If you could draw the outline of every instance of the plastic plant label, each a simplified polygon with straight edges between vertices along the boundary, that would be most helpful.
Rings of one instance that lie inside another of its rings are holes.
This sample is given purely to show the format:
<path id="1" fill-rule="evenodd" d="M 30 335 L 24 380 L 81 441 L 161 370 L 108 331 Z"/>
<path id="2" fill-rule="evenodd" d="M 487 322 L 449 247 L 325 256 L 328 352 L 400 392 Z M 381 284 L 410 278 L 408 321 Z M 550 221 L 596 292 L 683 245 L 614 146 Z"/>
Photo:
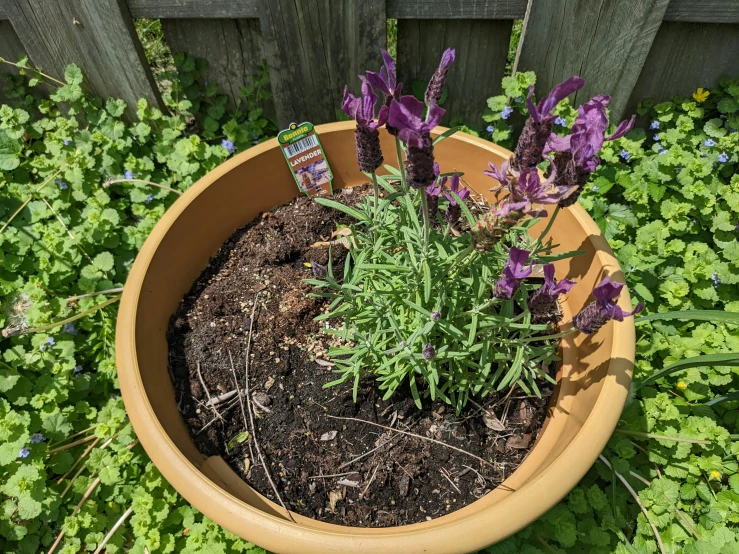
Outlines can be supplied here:
<path id="1" fill-rule="evenodd" d="M 289 127 L 278 134 L 278 138 L 282 151 L 293 174 L 299 190 L 309 196 L 314 196 L 320 194 L 332 194 L 332 182 L 333 176 L 319 139 L 312 124 L 308 122 L 298 124 L 292 123 Z"/>

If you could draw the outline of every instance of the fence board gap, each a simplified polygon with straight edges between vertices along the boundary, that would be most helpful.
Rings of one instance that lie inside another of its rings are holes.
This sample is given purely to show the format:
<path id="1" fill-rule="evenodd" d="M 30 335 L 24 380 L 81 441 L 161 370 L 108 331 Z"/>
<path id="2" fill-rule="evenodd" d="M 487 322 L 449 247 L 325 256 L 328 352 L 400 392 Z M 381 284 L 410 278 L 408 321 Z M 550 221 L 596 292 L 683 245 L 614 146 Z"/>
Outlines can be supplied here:
<path id="1" fill-rule="evenodd" d="M 221 91 L 229 97 L 228 107 L 233 110 L 237 105 L 239 89 L 245 85 L 264 56 L 259 19 L 162 19 L 162 25 L 166 40 L 173 53 L 183 52 L 197 58 L 204 58 L 208 63 L 208 69 L 205 73 L 205 77 L 208 81 L 217 83 Z"/>
<path id="2" fill-rule="evenodd" d="M 509 20 L 474 20 L 400 19 L 398 23 L 398 64 L 399 80 L 404 83 L 403 94 L 412 94 L 415 81 L 417 91 L 422 95 L 430 77 L 438 66 L 443 50 L 448 47 L 456 48 L 456 60 L 448 74 L 446 84 L 448 94 L 442 106 L 447 112 L 441 123 L 449 124 L 452 119 L 461 118 L 467 124 L 478 125 L 488 97 L 498 94 L 505 68 L 513 22 Z"/>

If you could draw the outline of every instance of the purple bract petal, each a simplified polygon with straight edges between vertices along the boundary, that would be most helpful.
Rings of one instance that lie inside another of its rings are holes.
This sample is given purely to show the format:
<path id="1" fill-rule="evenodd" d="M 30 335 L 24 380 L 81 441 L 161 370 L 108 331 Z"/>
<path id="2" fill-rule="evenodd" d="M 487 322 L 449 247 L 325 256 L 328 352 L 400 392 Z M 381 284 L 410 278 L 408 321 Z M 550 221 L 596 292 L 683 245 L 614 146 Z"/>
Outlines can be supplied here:
<path id="1" fill-rule="evenodd" d="M 399 130 L 398 137 L 401 141 L 418 148 L 422 148 L 424 135 L 428 134 L 438 123 L 445 111 L 437 106 L 433 105 L 429 107 L 428 113 L 425 122 L 423 118 L 424 103 L 411 96 L 402 96 L 399 101 L 395 100 L 390 104 L 389 124 Z"/>

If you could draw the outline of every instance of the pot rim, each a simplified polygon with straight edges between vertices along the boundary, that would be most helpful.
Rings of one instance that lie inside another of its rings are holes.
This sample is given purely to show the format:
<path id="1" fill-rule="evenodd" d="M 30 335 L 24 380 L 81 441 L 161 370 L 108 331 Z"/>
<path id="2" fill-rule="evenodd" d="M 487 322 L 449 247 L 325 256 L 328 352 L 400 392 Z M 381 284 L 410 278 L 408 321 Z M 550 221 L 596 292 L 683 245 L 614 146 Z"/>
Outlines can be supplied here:
<path id="1" fill-rule="evenodd" d="M 454 531 L 455 552 L 474 551 L 521 529 L 542 515 L 569 493 L 591 467 L 609 439 L 618 421 L 628 394 L 628 387 L 618 382 L 623 379 L 630 382 L 634 355 L 635 331 L 633 319 L 629 318 L 613 326 L 613 338 L 608 371 L 590 414 L 566 447 L 542 471 L 495 504 L 455 518 L 452 512 L 429 521 L 387 528 L 362 528 L 323 523 L 320 528 L 300 525 L 299 521 L 311 519 L 295 514 L 297 523 L 263 511 L 234 496 L 208 477 L 176 446 L 159 421 L 149 400 L 140 373 L 136 351 L 135 321 L 141 288 L 151 262 L 166 233 L 187 207 L 214 182 L 246 161 L 279 146 L 276 137 L 251 148 L 220 165 L 191 186 L 165 213 L 149 235 L 133 264 L 120 303 L 116 334 L 118 372 L 121 392 L 132 424 L 145 450 L 161 473 L 170 483 L 178 482 L 177 491 L 207 516 L 239 535 L 232 522 L 237 516 L 242 526 L 254 526 L 261 546 L 285 552 L 309 552 L 311 548 L 293 549 L 305 541 L 313 545 L 323 545 L 321 552 L 372 552 L 393 545 L 393 552 L 401 545 L 404 552 L 427 552 L 419 538 L 432 530 L 444 532 Z M 597 243 L 596 258 L 604 266 L 619 270 L 618 262 L 596 224 L 578 203 L 569 208 L 583 229 Z M 507 157 L 507 151 L 492 143 L 470 135 L 458 133 L 446 139 L 465 142 L 489 152 Z M 318 135 L 354 129 L 354 121 L 316 125 Z M 496 511 L 496 518 L 505 513 L 506 531 L 491 531 L 491 511 Z M 629 294 L 622 294 L 619 302 L 625 309 L 631 305 Z M 448 128 L 436 127 L 434 135 L 444 133 Z M 630 345 L 630 351 L 623 352 L 623 345 Z"/>

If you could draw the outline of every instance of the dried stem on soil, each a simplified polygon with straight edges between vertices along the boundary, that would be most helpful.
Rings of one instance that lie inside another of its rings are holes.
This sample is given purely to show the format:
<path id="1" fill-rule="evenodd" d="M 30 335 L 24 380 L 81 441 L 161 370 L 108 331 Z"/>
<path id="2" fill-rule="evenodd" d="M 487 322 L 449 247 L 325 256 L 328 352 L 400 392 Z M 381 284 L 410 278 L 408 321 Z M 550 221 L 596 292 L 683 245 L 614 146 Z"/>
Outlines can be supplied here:
<path id="1" fill-rule="evenodd" d="M 342 469 L 362 459 L 393 441 L 397 437 L 392 437 L 386 441 L 385 441 L 376 447 L 345 463 L 341 465 L 338 469 Z"/>
<path id="2" fill-rule="evenodd" d="M 213 412 L 216 419 L 221 419 L 221 416 L 214 406 L 212 398 L 206 384 L 205 383 L 202 376 L 200 366 L 200 361 L 198 361 L 196 365 L 197 375 L 200 383 L 204 390 L 208 400 L 205 406 L 209 406 Z"/>
<path id="3" fill-rule="evenodd" d="M 448 444 L 441 441 L 406 431 L 396 429 L 380 424 L 357 418 L 335 416 L 328 414 L 324 414 L 329 418 L 341 420 L 353 421 L 366 424 L 371 425 L 416 438 L 434 443 L 453 450 L 471 457 L 492 468 L 495 469 L 495 465 L 484 459 L 464 450 Z"/>
<path id="4" fill-rule="evenodd" d="M 98 547 L 93 554 L 99 554 L 118 529 L 125 521 L 129 517 L 133 510 L 130 506 L 124 513 L 121 517 L 114 525 L 109 532 L 101 542 Z"/>

